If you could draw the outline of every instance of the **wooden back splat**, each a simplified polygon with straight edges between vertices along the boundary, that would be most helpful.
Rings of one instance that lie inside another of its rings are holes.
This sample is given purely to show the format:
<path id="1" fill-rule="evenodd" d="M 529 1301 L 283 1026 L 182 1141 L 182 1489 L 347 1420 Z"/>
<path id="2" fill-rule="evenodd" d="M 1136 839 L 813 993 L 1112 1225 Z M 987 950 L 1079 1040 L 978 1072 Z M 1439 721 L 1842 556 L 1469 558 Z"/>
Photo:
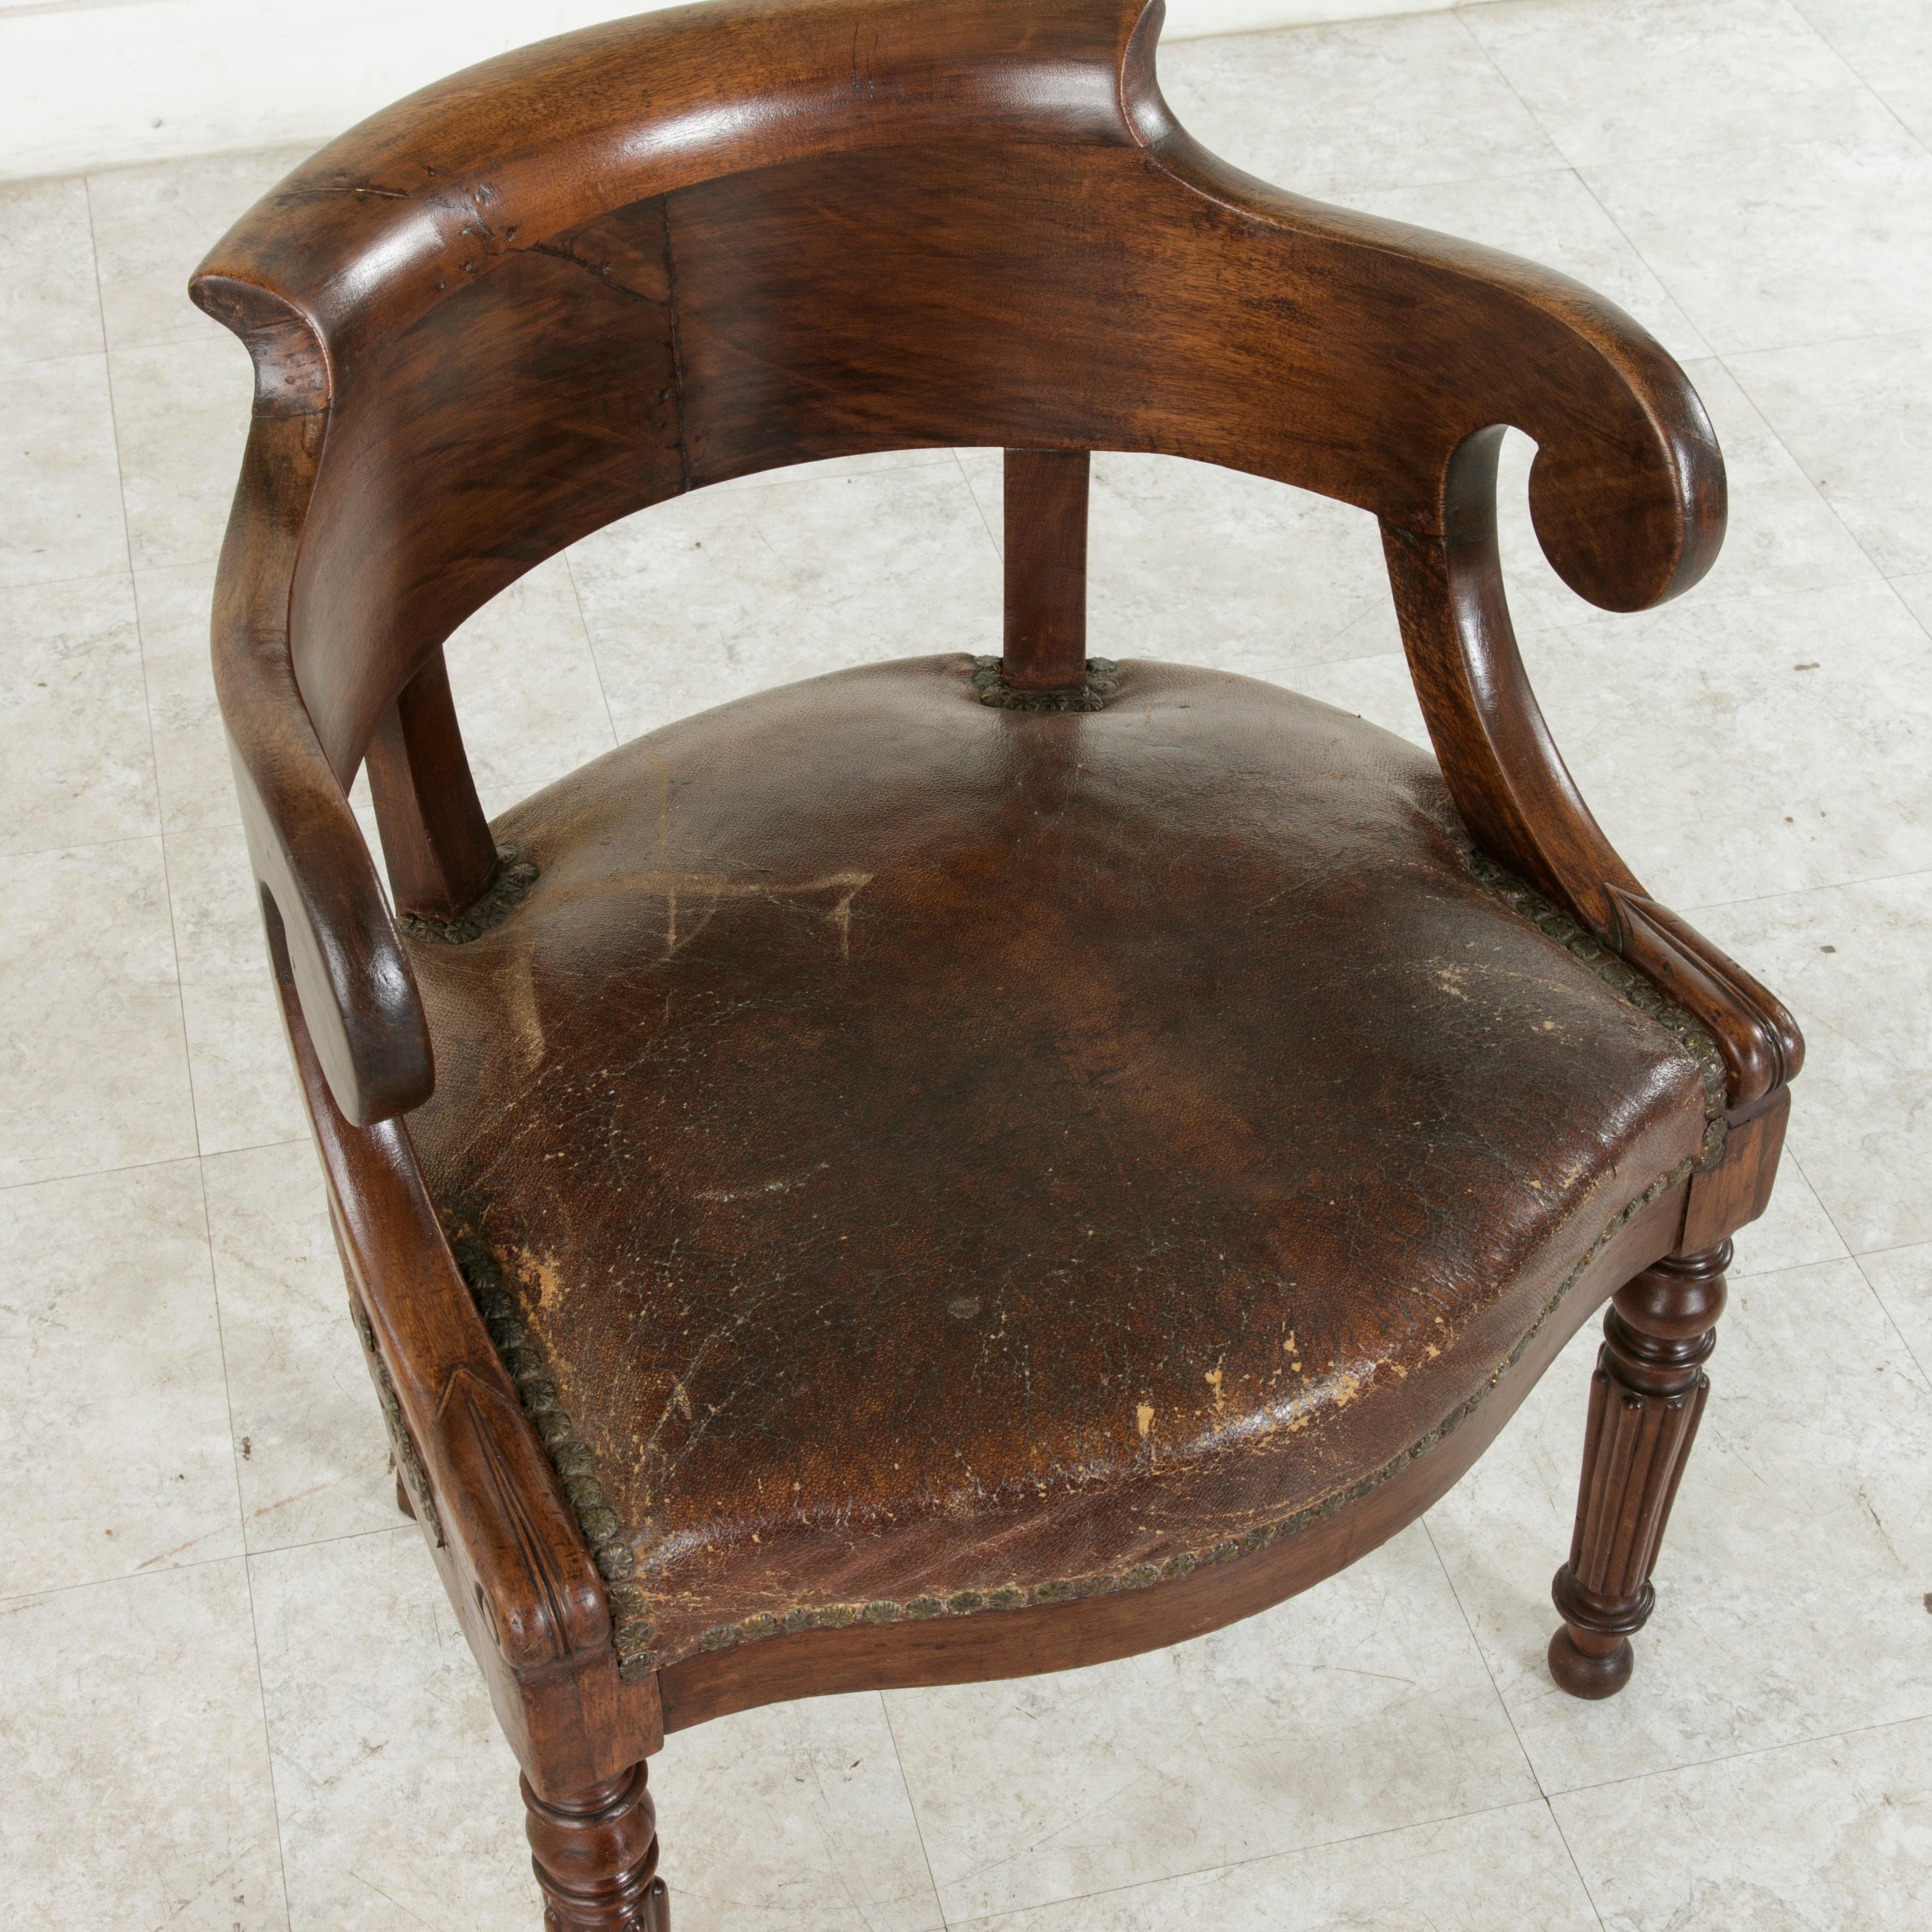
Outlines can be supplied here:
<path id="1" fill-rule="evenodd" d="M 1086 664 L 1088 529 L 1090 461 L 1089 452 L 1009 450 L 1004 455 L 1004 613 L 1002 680 L 1010 688 L 1022 691 L 1066 690 L 1084 684 Z"/>

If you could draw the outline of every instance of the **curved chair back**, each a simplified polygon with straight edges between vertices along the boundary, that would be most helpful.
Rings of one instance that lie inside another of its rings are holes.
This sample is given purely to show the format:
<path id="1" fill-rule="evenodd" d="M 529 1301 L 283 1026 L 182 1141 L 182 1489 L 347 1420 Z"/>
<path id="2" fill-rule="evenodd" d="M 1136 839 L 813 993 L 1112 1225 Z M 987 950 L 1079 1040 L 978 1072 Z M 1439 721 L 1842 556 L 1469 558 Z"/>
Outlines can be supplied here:
<path id="1" fill-rule="evenodd" d="M 1162 0 L 716 0 L 526 49 L 422 92 L 324 148 L 232 230 L 196 276 L 195 298 L 247 338 L 257 365 L 257 410 L 217 604 L 218 662 L 254 850 L 284 970 L 294 976 L 338 1105 L 364 1123 L 420 1103 L 434 1076 L 410 973 L 362 856 L 344 792 L 368 758 L 398 898 L 446 911 L 483 886 L 493 858 L 450 712 L 440 646 L 461 621 L 528 568 L 602 525 L 684 490 L 808 459 L 926 444 L 1166 452 L 1256 472 L 1354 504 L 1382 519 L 1432 728 L 1464 729 L 1456 650 L 1512 650 L 1495 580 L 1489 482 L 1502 424 L 1538 440 L 1532 508 L 1552 563 L 1580 593 L 1609 608 L 1643 608 L 1696 580 L 1722 533 L 1722 466 L 1700 404 L 1675 364 L 1628 318 L 1565 279 L 1494 253 L 1295 199 L 1219 164 L 1174 125 L 1153 73 Z M 1496 851 L 1566 903 L 1630 880 L 1604 845 L 1566 869 L 1522 829 L 1531 814 L 1458 794 Z M 1601 844 L 1552 752 L 1525 783 L 1553 788 Z"/>

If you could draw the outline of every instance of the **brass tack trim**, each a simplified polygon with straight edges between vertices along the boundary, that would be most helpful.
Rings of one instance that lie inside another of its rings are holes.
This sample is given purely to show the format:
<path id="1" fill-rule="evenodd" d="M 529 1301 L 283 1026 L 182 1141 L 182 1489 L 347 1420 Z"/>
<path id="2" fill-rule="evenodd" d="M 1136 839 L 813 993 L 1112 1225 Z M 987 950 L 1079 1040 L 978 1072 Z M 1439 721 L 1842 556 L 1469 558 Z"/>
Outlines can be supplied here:
<path id="1" fill-rule="evenodd" d="M 646 1593 L 634 1581 L 637 1556 L 620 1519 L 595 1474 L 592 1454 L 578 1434 L 523 1320 L 499 1264 L 486 1243 L 473 1234 L 457 1233 L 452 1239 L 452 1253 L 524 1408 L 543 1443 L 605 1584 L 621 1678 L 634 1682 L 656 1669 Z M 514 860 L 513 848 L 499 850 Z"/>
<path id="2" fill-rule="evenodd" d="M 1022 691 L 1008 687 L 1003 681 L 1001 658 L 981 656 L 974 657 L 969 681 L 982 705 L 1013 711 L 1042 713 L 1095 712 L 1102 710 L 1118 691 L 1118 664 L 1112 660 L 1091 658 L 1085 659 L 1085 680 L 1078 689 L 1066 691 Z"/>
<path id="3" fill-rule="evenodd" d="M 1205 1564 L 1225 1564 L 1264 1550 L 1316 1522 L 1330 1520 L 1438 1446 L 1473 1414 L 1510 1369 L 1515 1366 L 1580 1282 L 1588 1266 L 1630 1220 L 1690 1174 L 1694 1164 L 1687 1159 L 1652 1181 L 1634 1202 L 1614 1216 L 1544 1305 L 1536 1320 L 1480 1388 L 1380 1468 L 1282 1519 L 1252 1527 L 1239 1538 L 1227 1538 L 1202 1550 L 1178 1552 L 1159 1562 L 1145 1562 L 1120 1573 L 1054 1580 L 1032 1588 L 1011 1584 L 988 1592 L 966 1591 L 916 1599 L 902 1606 L 886 1603 L 866 1606 L 863 1615 L 868 1622 L 893 1621 L 874 1610 L 900 1612 L 909 1617 L 973 1616 L 984 1612 L 1053 1605 L 1184 1579 Z M 713 1629 L 700 1639 L 700 1648 L 710 1650 L 766 1636 L 850 1625 L 859 1618 L 852 1606 L 795 1608 L 779 1616 L 767 1616 Z"/>
<path id="4" fill-rule="evenodd" d="M 438 1549 L 446 1546 L 445 1534 L 424 1470 L 404 1418 L 391 1376 L 377 1345 L 373 1327 L 358 1298 L 352 1293 L 350 1303 L 352 1318 L 370 1364 L 392 1448 L 392 1459 L 416 1510 L 417 1520 Z"/>
<path id="5" fill-rule="evenodd" d="M 398 922 L 410 938 L 424 943 L 459 945 L 471 942 L 503 920 L 528 892 L 540 874 L 536 865 L 521 859 L 517 847 L 505 844 L 496 847 L 496 861 L 484 890 L 470 905 L 446 921 L 408 911 L 400 913 Z"/>
<path id="6" fill-rule="evenodd" d="M 1714 1039 L 1693 1016 L 1668 999 L 1651 980 L 1569 916 L 1481 852 L 1470 849 L 1465 856 L 1472 874 L 1496 898 L 1576 957 L 1622 999 L 1676 1036 L 1697 1064 L 1704 1094 L 1706 1129 L 1696 1164 L 1700 1171 L 1715 1166 L 1722 1158 L 1728 1126 L 1726 1114 L 1728 1075 Z"/>
<path id="7" fill-rule="evenodd" d="M 653 1628 L 647 1619 L 629 1618 L 616 1624 L 614 1628 L 614 1644 L 621 1658 L 635 1654 L 650 1648 Z"/>

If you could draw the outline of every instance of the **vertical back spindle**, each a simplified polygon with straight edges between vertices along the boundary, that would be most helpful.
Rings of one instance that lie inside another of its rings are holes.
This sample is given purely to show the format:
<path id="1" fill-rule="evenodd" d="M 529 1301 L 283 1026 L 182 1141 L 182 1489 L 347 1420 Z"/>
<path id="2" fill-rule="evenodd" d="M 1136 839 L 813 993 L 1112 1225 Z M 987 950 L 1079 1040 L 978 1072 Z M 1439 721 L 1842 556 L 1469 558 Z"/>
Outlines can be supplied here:
<path id="1" fill-rule="evenodd" d="M 455 715 L 442 652 L 439 647 L 406 685 L 380 724 L 365 758 L 392 889 L 399 909 L 446 920 L 468 906 L 488 886 L 496 862 L 495 844 L 478 802 Z"/>
<path id="2" fill-rule="evenodd" d="M 1087 550 L 1090 458 L 1089 452 L 1008 450 L 1004 458 L 1004 621 L 1002 681 L 1013 690 L 1050 691 L 1076 688 L 1085 682 Z"/>

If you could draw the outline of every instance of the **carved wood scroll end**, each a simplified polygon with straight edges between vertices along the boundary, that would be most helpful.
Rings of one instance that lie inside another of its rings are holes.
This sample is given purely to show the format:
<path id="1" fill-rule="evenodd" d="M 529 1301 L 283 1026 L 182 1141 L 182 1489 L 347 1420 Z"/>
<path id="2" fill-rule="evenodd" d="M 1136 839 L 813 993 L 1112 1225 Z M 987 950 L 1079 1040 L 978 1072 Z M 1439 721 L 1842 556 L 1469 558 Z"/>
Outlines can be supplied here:
<path id="1" fill-rule="evenodd" d="M 1788 1010 L 1754 978 L 1676 916 L 1654 901 L 1612 885 L 1604 888 L 1616 929 L 1611 935 L 1618 952 L 1711 1030 L 1725 1062 L 1732 1109 L 1748 1108 L 1795 1078 L 1804 1060 L 1803 1038 Z"/>
<path id="2" fill-rule="evenodd" d="M 526 1586 L 496 1593 L 478 1588 L 478 1604 L 507 1663 L 518 1672 L 538 1671 L 608 1642 L 609 1621 L 603 1593 L 584 1556 L 574 1526 L 560 1514 L 530 1463 L 524 1419 L 507 1396 L 473 1371 L 460 1366 L 452 1374 L 437 1412 L 439 1438 L 455 1495 L 478 1501 L 467 1538 L 480 1549 L 494 1543 L 492 1570 Z"/>
<path id="3" fill-rule="evenodd" d="M 1729 1124 L 1726 1103 L 1730 1070 L 1720 1046 L 1700 1014 L 1666 996 L 1654 974 L 1648 974 L 1559 908 L 1480 852 L 1472 852 L 1469 863 L 1476 877 L 1505 904 L 1576 958 L 1621 997 L 1674 1034 L 1698 1063 L 1704 1092 L 1706 1132 L 1698 1163 L 1700 1170 L 1714 1168 L 1724 1158 Z"/>
<path id="4" fill-rule="evenodd" d="M 582 1439 L 534 1346 L 494 1256 L 484 1241 L 472 1235 L 458 1235 L 452 1250 L 526 1414 L 555 1469 L 603 1582 L 620 1679 L 633 1684 L 649 1677 L 656 1667 L 644 1594 L 635 1580 L 636 1554 L 594 1470 L 592 1454 Z"/>

